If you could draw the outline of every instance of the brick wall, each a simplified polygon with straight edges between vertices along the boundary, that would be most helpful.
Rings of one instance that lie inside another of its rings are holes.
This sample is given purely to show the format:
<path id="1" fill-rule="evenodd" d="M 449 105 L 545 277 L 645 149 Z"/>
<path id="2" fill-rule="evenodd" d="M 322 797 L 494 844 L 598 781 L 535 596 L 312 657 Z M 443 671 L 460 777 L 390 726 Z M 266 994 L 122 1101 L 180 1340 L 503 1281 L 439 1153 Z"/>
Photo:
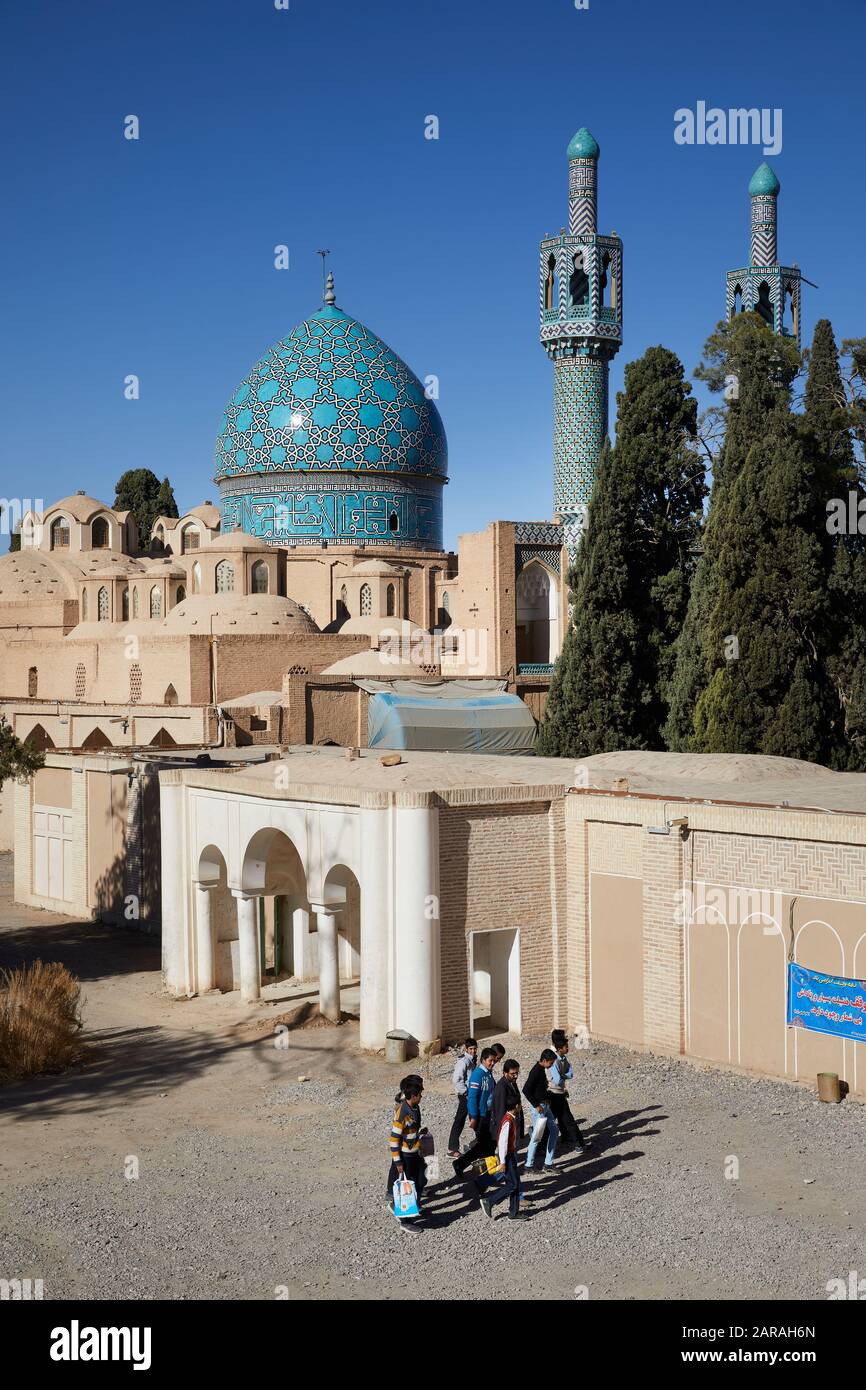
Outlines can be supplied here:
<path id="1" fill-rule="evenodd" d="M 522 1023 L 525 1032 L 548 1031 L 554 1024 L 554 968 L 552 910 L 554 903 L 564 925 L 564 902 L 556 896 L 563 886 L 563 866 L 550 870 L 551 816 L 549 803 L 531 803 L 522 805 L 465 807 L 443 806 L 440 812 L 440 869 L 443 1035 L 449 1041 L 465 1035 L 470 1024 L 469 931 L 519 928 Z M 564 960 L 564 940 L 560 940 L 560 959 Z"/>

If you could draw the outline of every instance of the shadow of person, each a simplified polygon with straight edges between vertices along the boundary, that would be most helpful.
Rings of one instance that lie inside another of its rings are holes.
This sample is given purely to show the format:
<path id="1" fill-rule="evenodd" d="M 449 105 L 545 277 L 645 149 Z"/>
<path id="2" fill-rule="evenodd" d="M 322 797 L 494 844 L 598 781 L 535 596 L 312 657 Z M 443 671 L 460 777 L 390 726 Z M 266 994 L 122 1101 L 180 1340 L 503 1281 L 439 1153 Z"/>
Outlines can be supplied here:
<path id="1" fill-rule="evenodd" d="M 643 1151 L 637 1150 L 621 1155 L 613 1155 L 576 1165 L 573 1171 L 560 1168 L 550 1175 L 546 1175 L 524 1192 L 524 1199 L 532 1203 L 535 1211 L 553 1210 L 564 1205 L 572 1200 L 620 1179 L 631 1177 L 632 1172 L 614 1172 L 626 1163 L 634 1161 L 644 1156 Z"/>

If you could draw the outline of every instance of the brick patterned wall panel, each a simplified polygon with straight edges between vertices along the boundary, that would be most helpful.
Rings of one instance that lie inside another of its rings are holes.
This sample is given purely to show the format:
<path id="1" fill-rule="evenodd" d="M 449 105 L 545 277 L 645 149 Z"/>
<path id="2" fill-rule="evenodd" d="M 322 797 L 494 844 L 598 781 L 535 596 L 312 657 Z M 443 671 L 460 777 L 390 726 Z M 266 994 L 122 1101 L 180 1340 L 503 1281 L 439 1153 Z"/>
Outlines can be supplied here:
<path id="1" fill-rule="evenodd" d="M 548 1031 L 554 1024 L 555 978 L 561 991 L 565 990 L 564 969 L 558 968 L 565 951 L 565 902 L 555 902 L 560 930 L 560 954 L 554 971 L 552 904 L 558 895 L 552 885 L 562 880 L 564 866 L 551 873 L 550 853 L 551 821 L 547 803 L 506 807 L 441 808 L 440 817 L 440 847 L 441 949 L 443 1036 L 449 1041 L 466 1035 L 470 1022 L 469 931 L 519 928 L 522 1023 L 524 1032 Z"/>
<path id="2" fill-rule="evenodd" d="M 863 898 L 866 894 L 866 847 L 808 840 L 792 840 L 731 834 L 714 834 L 698 833 L 693 836 L 693 874 L 696 879 L 797 894 L 808 893 L 818 896 Z"/>

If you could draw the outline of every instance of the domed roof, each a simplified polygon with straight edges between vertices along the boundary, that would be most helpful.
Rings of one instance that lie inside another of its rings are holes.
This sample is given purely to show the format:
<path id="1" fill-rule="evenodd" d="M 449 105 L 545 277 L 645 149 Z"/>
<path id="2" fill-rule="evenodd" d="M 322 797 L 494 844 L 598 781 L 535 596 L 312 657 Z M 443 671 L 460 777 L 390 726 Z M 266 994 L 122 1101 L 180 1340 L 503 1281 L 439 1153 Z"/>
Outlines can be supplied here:
<path id="1" fill-rule="evenodd" d="M 111 513 L 113 509 L 107 504 L 81 492 L 54 503 L 44 510 L 43 517 L 47 518 L 49 514 L 59 510 L 71 514 L 77 521 L 86 522 L 97 512 Z"/>
<path id="2" fill-rule="evenodd" d="M 292 599 L 270 594 L 257 594 L 243 595 L 225 593 L 190 596 L 172 609 L 163 620 L 162 627 L 172 631 L 223 634 L 238 633 L 242 634 L 315 633 L 320 631 L 312 618 Z"/>
<path id="3" fill-rule="evenodd" d="M 270 349 L 235 392 L 225 412 L 215 454 L 217 480 L 237 475 L 289 471 L 350 471 L 393 472 L 447 476 L 447 444 L 440 414 L 414 373 L 381 339 L 330 302 L 326 304 Z"/>
<path id="4" fill-rule="evenodd" d="M 598 159 L 600 155 L 600 147 L 587 127 L 582 127 L 574 135 L 568 147 L 567 154 L 569 160 L 580 158 Z"/>
<path id="5" fill-rule="evenodd" d="M 748 189 L 750 196 L 768 195 L 776 196 L 780 190 L 779 180 L 768 163 L 763 162 L 755 171 L 750 181 Z"/>
<path id="6" fill-rule="evenodd" d="M 34 549 L 25 549 L 17 552 L 8 552 L 0 557 L 0 604 L 7 602 L 32 601 L 39 598 L 54 599 L 76 599 L 78 595 L 78 584 L 84 576 L 83 568 L 72 559 Z"/>

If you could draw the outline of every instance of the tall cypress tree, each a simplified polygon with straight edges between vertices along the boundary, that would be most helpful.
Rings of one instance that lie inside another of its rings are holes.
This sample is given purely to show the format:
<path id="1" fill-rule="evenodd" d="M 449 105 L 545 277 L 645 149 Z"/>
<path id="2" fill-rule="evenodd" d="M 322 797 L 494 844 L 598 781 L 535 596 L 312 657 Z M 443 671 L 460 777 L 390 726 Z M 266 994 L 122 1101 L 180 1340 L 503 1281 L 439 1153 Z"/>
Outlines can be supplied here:
<path id="1" fill-rule="evenodd" d="M 574 614 L 554 674 L 538 745 L 539 753 L 574 757 L 625 748 L 660 748 L 676 640 L 686 611 L 689 582 L 705 487 L 703 465 L 692 444 L 696 430 L 696 406 L 678 358 L 664 347 L 653 347 L 625 369 L 625 391 L 618 395 L 617 447 L 604 449 L 590 506 L 587 527 L 570 577 Z"/>
<path id="2" fill-rule="evenodd" d="M 114 505 L 116 509 L 131 510 L 135 516 L 138 530 L 140 551 L 148 550 L 152 528 L 156 517 L 163 514 L 176 517 L 178 513 L 171 486 L 167 478 L 162 483 L 150 469 L 142 468 L 125 471 L 117 481 Z"/>
<path id="3" fill-rule="evenodd" d="M 574 614 L 553 673 L 544 719 L 539 732 L 536 749 L 541 756 L 582 757 L 595 753 L 648 746 L 640 732 L 642 707 L 649 701 L 650 689 L 638 667 L 639 627 L 635 614 L 636 596 L 628 563 L 630 518 L 636 500 L 617 471 L 611 446 L 607 442 L 602 452 L 584 534 L 569 579 Z"/>
<path id="4" fill-rule="evenodd" d="M 822 653 L 837 701 L 829 758 L 833 766 L 866 771 L 866 536 L 857 525 L 866 496 L 856 462 L 852 434 L 858 423 L 846 395 L 831 323 L 823 318 L 816 325 L 809 361 L 809 372 L 804 396 L 803 437 L 817 475 L 823 479 L 828 514 L 823 534 L 830 608 L 823 636 Z M 866 505 L 862 525 L 866 532 Z"/>
<path id="5" fill-rule="evenodd" d="M 756 315 L 746 314 L 718 329 L 707 345 L 708 362 L 700 372 L 713 386 L 732 385 L 725 439 L 714 482 L 699 584 L 692 596 L 687 626 L 698 642 L 690 653 L 681 642 L 677 674 L 676 734 L 687 726 L 686 695 L 694 699 L 689 749 L 707 752 L 760 752 L 818 760 L 827 757 L 831 740 L 832 692 L 820 645 L 830 606 L 821 534 L 824 523 L 824 482 L 803 444 L 800 430 L 790 408 L 790 386 L 800 361 L 792 342 L 774 335 Z"/>

